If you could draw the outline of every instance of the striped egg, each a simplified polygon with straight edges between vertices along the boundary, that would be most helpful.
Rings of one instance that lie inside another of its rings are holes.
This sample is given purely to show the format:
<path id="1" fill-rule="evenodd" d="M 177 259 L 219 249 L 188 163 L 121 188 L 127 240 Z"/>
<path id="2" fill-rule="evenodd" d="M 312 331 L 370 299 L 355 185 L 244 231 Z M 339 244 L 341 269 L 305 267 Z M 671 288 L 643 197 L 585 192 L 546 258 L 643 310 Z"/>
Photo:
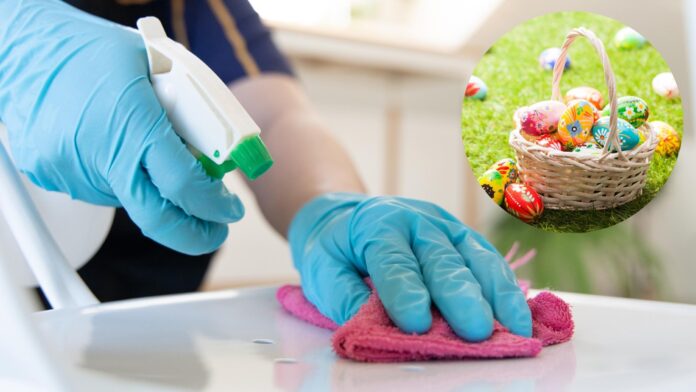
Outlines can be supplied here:
<path id="1" fill-rule="evenodd" d="M 505 190 L 505 206 L 507 211 L 521 220 L 528 223 L 535 221 L 543 213 L 544 207 L 541 196 L 531 187 L 524 184 L 510 184 Z"/>

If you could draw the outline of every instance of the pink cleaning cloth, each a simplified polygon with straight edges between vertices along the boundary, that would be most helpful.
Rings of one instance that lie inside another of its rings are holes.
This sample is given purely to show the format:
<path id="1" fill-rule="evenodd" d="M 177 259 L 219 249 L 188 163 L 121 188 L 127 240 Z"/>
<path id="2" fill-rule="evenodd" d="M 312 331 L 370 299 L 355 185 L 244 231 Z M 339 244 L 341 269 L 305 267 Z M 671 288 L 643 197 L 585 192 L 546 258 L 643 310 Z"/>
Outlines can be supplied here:
<path id="1" fill-rule="evenodd" d="M 432 328 L 422 335 L 404 333 L 397 328 L 389 318 L 378 296 L 374 292 L 355 316 L 343 326 L 339 326 L 319 312 L 304 296 L 300 286 L 287 285 L 280 288 L 277 293 L 277 299 L 286 311 L 298 318 L 316 326 L 336 331 L 332 338 L 333 347 L 337 354 L 345 358 L 367 362 L 392 362 L 446 359 L 532 357 L 539 353 L 542 347 L 567 341 L 572 337 L 574 326 L 568 304 L 550 292 L 543 292 L 528 301 L 533 321 L 533 335 L 531 339 L 512 334 L 496 320 L 493 334 L 490 338 L 482 342 L 475 343 L 464 341 L 455 334 L 436 308 L 432 309 Z M 520 280 L 523 291 L 527 291 L 528 283 Z"/>

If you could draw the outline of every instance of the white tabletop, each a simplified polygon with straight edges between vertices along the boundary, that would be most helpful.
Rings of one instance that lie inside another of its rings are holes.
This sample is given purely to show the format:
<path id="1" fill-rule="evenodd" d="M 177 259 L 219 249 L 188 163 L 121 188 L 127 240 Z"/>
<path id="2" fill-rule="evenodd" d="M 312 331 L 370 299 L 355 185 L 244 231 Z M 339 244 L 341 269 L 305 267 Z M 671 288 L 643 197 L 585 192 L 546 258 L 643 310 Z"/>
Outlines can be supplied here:
<path id="1" fill-rule="evenodd" d="M 452 390 L 558 391 L 563 390 L 696 390 L 696 306 L 560 293 L 573 307 L 576 331 L 572 342 L 545 348 L 538 357 L 525 359 L 456 361 L 395 364 L 368 364 L 339 359 L 331 350 L 329 343 L 331 332 L 308 325 L 286 314 L 275 301 L 275 288 L 255 288 L 116 302 L 76 311 L 65 310 L 42 312 L 36 315 L 42 330 L 56 343 L 64 356 L 88 373 L 107 373 L 129 382 L 135 381 L 165 387 L 199 390 L 280 390 L 284 391 L 345 390 L 375 391 Z M 257 339 L 266 339 L 265 343 L 253 343 Z"/>

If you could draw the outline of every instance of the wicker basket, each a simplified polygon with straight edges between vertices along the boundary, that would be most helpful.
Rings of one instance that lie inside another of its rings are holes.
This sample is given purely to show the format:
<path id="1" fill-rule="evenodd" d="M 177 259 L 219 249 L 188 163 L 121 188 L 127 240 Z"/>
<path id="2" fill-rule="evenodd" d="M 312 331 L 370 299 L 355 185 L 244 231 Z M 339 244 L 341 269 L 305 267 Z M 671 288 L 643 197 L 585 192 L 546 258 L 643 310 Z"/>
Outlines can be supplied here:
<path id="1" fill-rule="evenodd" d="M 561 151 L 539 145 L 525 139 L 520 133 L 519 127 L 510 133 L 509 143 L 515 151 L 521 179 L 536 190 L 543 198 L 545 208 L 564 210 L 599 210 L 617 207 L 635 199 L 640 195 L 646 182 L 648 169 L 658 141 L 654 131 L 647 122 L 637 130 L 646 136 L 646 140 L 632 150 L 621 152 L 617 129 L 617 101 L 614 75 L 602 41 L 591 31 L 581 27 L 571 30 L 567 36 L 553 70 L 552 100 L 562 101 L 560 90 L 560 83 L 569 46 L 580 36 L 586 37 L 594 47 L 601 58 L 611 106 L 610 121 L 610 131 L 607 142 L 599 155 L 581 154 Z M 618 148 L 619 152 L 611 152 L 607 149 L 610 143 Z"/>

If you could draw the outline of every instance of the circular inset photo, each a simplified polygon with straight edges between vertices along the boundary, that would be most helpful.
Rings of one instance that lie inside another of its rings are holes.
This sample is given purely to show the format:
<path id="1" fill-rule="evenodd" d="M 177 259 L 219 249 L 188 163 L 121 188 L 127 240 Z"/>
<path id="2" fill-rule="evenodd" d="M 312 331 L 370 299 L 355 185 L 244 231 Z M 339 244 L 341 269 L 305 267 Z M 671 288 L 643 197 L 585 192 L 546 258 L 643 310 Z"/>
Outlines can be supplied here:
<path id="1" fill-rule="evenodd" d="M 466 89 L 462 113 L 462 137 L 466 154 L 480 185 L 492 201 L 520 220 L 549 231 L 584 232 L 612 226 L 633 215 L 653 199 L 667 180 L 677 160 L 682 135 L 683 115 L 677 84 L 666 62 L 648 40 L 638 32 L 613 19 L 585 12 L 561 12 L 549 14 L 527 21 L 507 33 L 490 48 L 475 69 Z"/>

